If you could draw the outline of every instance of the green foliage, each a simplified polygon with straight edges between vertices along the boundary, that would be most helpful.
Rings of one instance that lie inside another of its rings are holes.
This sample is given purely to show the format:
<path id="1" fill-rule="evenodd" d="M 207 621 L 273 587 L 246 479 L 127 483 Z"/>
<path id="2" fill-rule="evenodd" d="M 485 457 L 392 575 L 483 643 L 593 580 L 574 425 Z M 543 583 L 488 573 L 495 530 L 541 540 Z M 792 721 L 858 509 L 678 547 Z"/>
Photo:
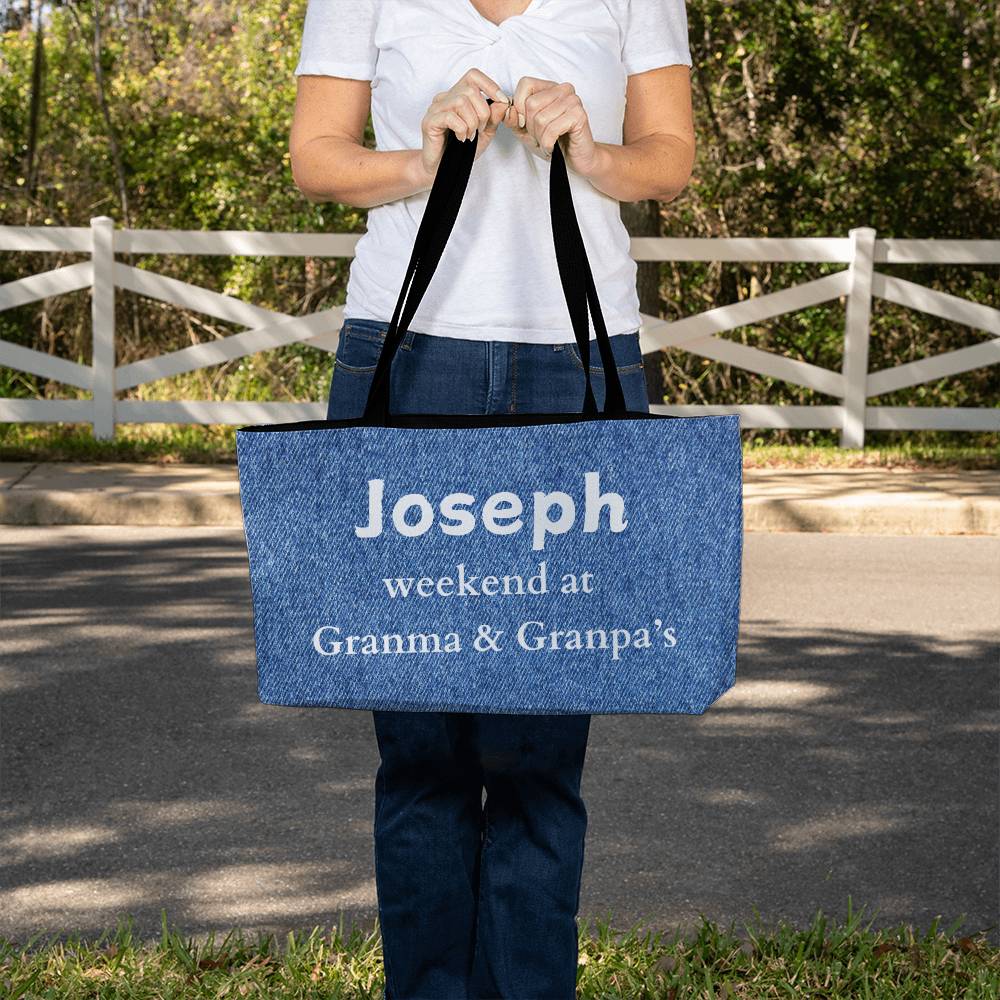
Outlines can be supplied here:
<path id="1" fill-rule="evenodd" d="M 969 1 L 904 0 L 805 3 L 800 0 L 746 0 L 737 4 L 688 2 L 699 157 L 687 192 L 663 210 L 666 235 L 736 237 L 846 236 L 851 227 L 873 226 L 881 238 L 993 239 L 1000 231 L 1000 94 L 996 76 L 1000 23 L 997 6 Z M 796 284 L 839 270 L 841 265 L 751 264 L 668 265 L 661 290 L 666 317 L 674 318 Z M 671 349 L 664 358 L 665 400 L 679 402 L 830 403 L 836 400 Z M 874 371 L 981 342 L 987 334 L 877 300 L 873 305 L 870 369 Z M 722 336 L 835 370 L 841 368 L 843 302 L 805 310 Z M 1000 405 L 1000 365 L 871 399 L 875 405 L 992 406 Z M 881 272 L 997 307 L 998 266 L 879 265 Z M 822 432 L 809 432 L 809 440 L 826 440 Z M 790 440 L 786 432 L 768 438 Z"/>
<path id="2" fill-rule="evenodd" d="M 995 70 L 1000 31 L 997 5 L 967 0 L 822 0 L 753 0 L 724 4 L 687 0 L 699 161 L 682 196 L 660 208 L 664 236 L 845 236 L 851 227 L 873 226 L 883 238 L 991 238 L 1000 232 L 1000 94 Z M 288 147 L 304 1 L 166 0 L 80 0 L 46 7 L 42 88 L 33 88 L 34 26 L 18 20 L 10 6 L 0 44 L 0 224 L 84 225 L 101 213 L 134 228 L 360 232 L 365 211 L 335 203 L 310 204 L 293 185 Z M 343 303 L 349 259 L 125 255 L 125 261 L 295 315 Z M 313 348 L 292 347 L 261 353 L 253 363 L 252 388 L 238 363 L 137 388 L 134 397 L 323 399 L 329 384 L 330 356 Z M 661 268 L 660 313 L 674 319 L 838 271 L 840 264 L 664 263 Z M 820 394 L 671 348 L 650 361 L 664 402 L 830 403 Z M 239 327 L 120 291 L 118 312 L 120 364 L 239 331 Z M 878 301 L 873 309 L 872 371 L 980 342 L 987 334 Z M 840 369 L 844 304 L 835 302 L 720 335 L 791 357 Z M 78 292 L 0 313 L 0 338 L 82 361 L 89 356 L 89 296 Z M 872 400 L 885 405 L 1000 406 L 1000 366 L 995 365 Z M 879 270 L 997 307 L 998 266 L 879 265 Z M 80 259 L 69 253 L 0 254 L 0 283 Z M 29 397 L 73 394 L 67 386 L 0 368 L 0 393 Z M 94 13 L 100 11 L 100 82 L 93 63 Z M 34 159 L 27 162 L 34 95 L 39 128 Z M 803 436 L 772 431 L 769 438 L 785 444 Z M 826 441 L 827 432 L 807 432 L 807 441 Z"/>

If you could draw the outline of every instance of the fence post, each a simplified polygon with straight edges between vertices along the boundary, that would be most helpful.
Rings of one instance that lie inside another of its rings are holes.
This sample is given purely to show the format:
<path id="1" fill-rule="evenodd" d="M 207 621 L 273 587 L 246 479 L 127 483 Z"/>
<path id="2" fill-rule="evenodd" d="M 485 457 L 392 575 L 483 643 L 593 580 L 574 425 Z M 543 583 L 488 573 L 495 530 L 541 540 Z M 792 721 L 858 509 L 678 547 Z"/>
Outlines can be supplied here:
<path id="1" fill-rule="evenodd" d="M 849 230 L 852 241 L 852 258 L 849 270 L 849 284 L 846 313 L 842 370 L 845 386 L 843 400 L 844 418 L 840 439 L 840 448 L 864 448 L 865 420 L 872 292 L 876 230 L 868 226 Z"/>
<path id="2" fill-rule="evenodd" d="M 114 229 L 114 220 L 106 216 L 91 218 L 92 240 L 92 335 L 93 395 L 92 428 L 95 439 L 112 440 L 115 434 L 115 368 L 116 362 L 115 339 Z"/>

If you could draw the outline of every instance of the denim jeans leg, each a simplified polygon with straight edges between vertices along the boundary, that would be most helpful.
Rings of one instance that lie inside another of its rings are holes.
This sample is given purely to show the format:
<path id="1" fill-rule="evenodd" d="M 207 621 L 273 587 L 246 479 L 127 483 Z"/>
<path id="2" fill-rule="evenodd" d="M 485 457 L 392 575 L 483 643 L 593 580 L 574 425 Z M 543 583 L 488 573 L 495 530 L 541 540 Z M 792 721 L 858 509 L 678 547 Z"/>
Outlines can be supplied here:
<path id="1" fill-rule="evenodd" d="M 580 787 L 591 717 L 587 715 L 509 715 L 477 714 L 478 749 L 487 791 L 485 837 L 481 859 L 474 997 L 526 1000 L 572 1000 L 575 996 L 578 959 L 578 930 L 576 919 L 580 896 L 587 814 Z"/>
<path id="2" fill-rule="evenodd" d="M 470 716 L 459 713 L 375 711 L 373 717 L 381 761 L 376 776 L 374 856 L 386 985 L 385 1000 L 467 1000 L 473 961 L 478 892 L 483 780 L 471 739 Z"/>

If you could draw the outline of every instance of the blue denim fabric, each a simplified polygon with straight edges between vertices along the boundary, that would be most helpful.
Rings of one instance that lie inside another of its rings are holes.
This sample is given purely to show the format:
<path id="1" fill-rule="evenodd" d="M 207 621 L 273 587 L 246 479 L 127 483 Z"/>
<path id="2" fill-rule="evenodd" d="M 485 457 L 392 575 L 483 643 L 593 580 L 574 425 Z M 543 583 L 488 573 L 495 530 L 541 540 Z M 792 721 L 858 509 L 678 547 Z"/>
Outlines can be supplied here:
<path id="1" fill-rule="evenodd" d="M 392 412 L 404 413 L 454 413 L 481 414 L 547 412 L 581 412 L 584 395 L 583 367 L 576 343 L 540 344 L 501 341 L 487 342 L 429 335 L 411 329 L 406 332 L 391 369 Z M 357 318 L 343 321 L 329 395 L 327 419 L 355 418 L 363 413 L 371 381 L 388 327 L 388 322 Z M 638 331 L 610 338 L 629 411 L 648 411 L 649 405 Z M 594 394 L 599 409 L 604 402 L 604 375 L 596 342 L 592 340 L 590 364 Z"/>
<path id="2" fill-rule="evenodd" d="M 633 417 L 516 423 L 519 413 L 582 409 L 584 375 L 574 345 L 491 343 L 408 333 L 390 369 L 395 413 L 442 413 L 443 426 L 373 426 L 358 422 L 382 345 L 378 323 L 347 323 L 334 371 L 328 412 L 335 419 L 237 429 L 237 459 L 253 601 L 259 697 L 265 704 L 333 706 L 374 710 L 556 714 L 702 712 L 733 683 L 738 629 L 742 499 L 739 417 L 731 414 L 675 419 L 649 417 L 637 337 L 626 333 L 610 338 Z M 604 402 L 603 374 L 593 378 L 598 405 Z M 488 425 L 462 427 L 463 413 Z"/>
<path id="3" fill-rule="evenodd" d="M 579 791 L 591 716 L 377 711 L 372 714 L 381 760 L 376 776 L 374 842 L 376 879 L 388 1000 L 443 998 L 561 999 L 574 997 L 577 967 L 577 924 L 587 813 Z M 474 413 L 579 411 L 585 382 L 576 345 L 484 342 L 430 336 L 409 330 L 391 368 L 393 409 L 401 412 Z M 388 323 L 348 318 L 342 328 L 330 393 L 328 420 L 361 414 Z M 611 338 L 629 410 L 649 408 L 637 332 Z M 603 372 L 595 373 L 593 388 L 599 406 L 603 404 Z"/>

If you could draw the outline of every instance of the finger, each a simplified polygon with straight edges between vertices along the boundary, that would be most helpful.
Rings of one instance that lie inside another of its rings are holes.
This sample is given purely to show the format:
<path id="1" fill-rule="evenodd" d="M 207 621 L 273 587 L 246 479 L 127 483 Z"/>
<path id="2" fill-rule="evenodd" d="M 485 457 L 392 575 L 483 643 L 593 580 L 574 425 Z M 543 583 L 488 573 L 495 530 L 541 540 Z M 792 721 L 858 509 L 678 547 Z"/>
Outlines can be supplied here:
<path id="1" fill-rule="evenodd" d="M 575 96 L 575 90 L 572 84 L 566 83 L 559 83 L 529 95 L 525 102 L 528 130 L 540 145 L 540 133 L 545 121 L 550 119 L 560 112 L 554 109 L 560 107 L 568 100 Z"/>
<path id="2" fill-rule="evenodd" d="M 453 130 L 459 139 L 466 140 L 468 133 L 468 125 L 456 111 L 447 109 L 431 115 L 429 122 L 429 127 L 442 131 L 449 129 Z"/>
<path id="3" fill-rule="evenodd" d="M 459 116 L 464 125 L 459 138 L 465 139 L 472 135 L 479 127 L 479 116 L 471 100 L 464 94 L 453 94 L 448 104 L 448 109 Z"/>
<path id="4" fill-rule="evenodd" d="M 552 102 L 534 115 L 534 132 L 540 147 L 550 153 L 556 139 L 568 131 L 578 129 L 586 118 L 586 114 L 579 97 L 574 93 Z"/>
<path id="5" fill-rule="evenodd" d="M 506 107 L 503 121 L 505 126 L 514 132 L 520 137 L 525 131 L 518 125 L 518 115 L 515 105 L 512 103 Z"/>
<path id="6" fill-rule="evenodd" d="M 539 144 L 546 158 L 551 157 L 555 144 L 561 136 L 576 130 L 582 125 L 583 119 L 578 110 L 572 109 L 567 109 L 546 126 L 541 135 Z"/>
<path id="7" fill-rule="evenodd" d="M 523 130 L 526 126 L 527 112 L 526 103 L 529 97 L 543 90 L 556 85 L 554 81 L 525 76 L 520 79 L 512 96 L 512 103 L 516 109 L 518 125 Z"/>
<path id="8" fill-rule="evenodd" d="M 529 104 L 530 119 L 527 127 L 540 145 L 543 131 L 555 119 L 565 112 L 567 105 L 565 97 L 550 101 L 546 106 L 535 109 Z"/>
<path id="9" fill-rule="evenodd" d="M 490 116 L 489 121 L 483 130 L 487 134 L 492 135 L 496 132 L 501 122 L 506 118 L 511 106 L 502 102 L 494 101 L 490 108 Z"/>
<path id="10" fill-rule="evenodd" d="M 460 82 L 468 83 L 480 89 L 490 98 L 504 102 L 509 102 L 510 98 L 506 95 L 497 82 L 477 68 L 473 67 L 464 74 Z"/>
<path id="11" fill-rule="evenodd" d="M 518 126 L 518 119 L 517 112 L 513 104 L 509 104 L 506 108 L 503 118 L 503 125 L 515 134 L 519 141 L 524 141 L 525 131 Z"/>
<path id="12" fill-rule="evenodd" d="M 481 130 L 489 123 L 491 115 L 490 106 L 477 88 L 469 87 L 463 95 L 468 105 L 476 119 L 476 128 Z"/>

